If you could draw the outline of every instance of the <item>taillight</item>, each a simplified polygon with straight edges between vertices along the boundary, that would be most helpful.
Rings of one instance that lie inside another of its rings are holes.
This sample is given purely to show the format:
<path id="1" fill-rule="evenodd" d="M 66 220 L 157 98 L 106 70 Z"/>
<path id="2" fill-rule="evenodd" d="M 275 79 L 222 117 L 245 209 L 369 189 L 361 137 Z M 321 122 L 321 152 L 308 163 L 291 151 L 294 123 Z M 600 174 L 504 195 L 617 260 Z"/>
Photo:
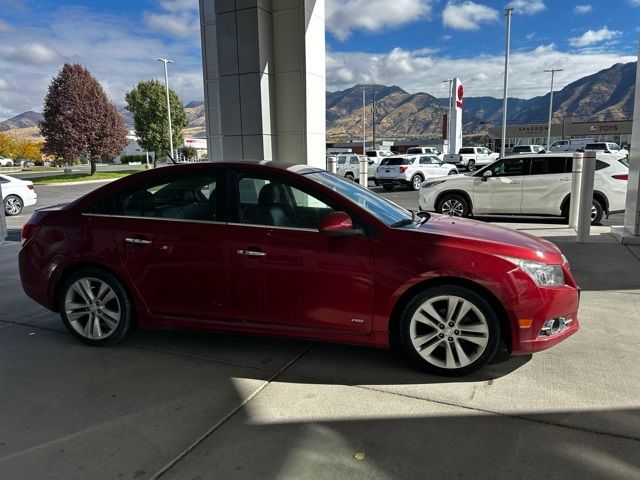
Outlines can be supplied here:
<path id="1" fill-rule="evenodd" d="M 21 240 L 23 245 L 31 239 L 40 229 L 40 225 L 32 223 L 26 223 L 23 227 L 21 231 Z"/>
<path id="2" fill-rule="evenodd" d="M 404 173 L 409 168 L 406 166 L 401 166 L 399 167 L 400 173 Z"/>
<path id="3" fill-rule="evenodd" d="M 34 185 L 32 184 L 28 184 L 27 187 L 28 189 L 33 190 L 34 190 Z"/>
<path id="4" fill-rule="evenodd" d="M 619 180 L 623 180 L 628 181 L 628 174 L 619 174 L 617 175 L 613 175 L 612 178 Z"/>

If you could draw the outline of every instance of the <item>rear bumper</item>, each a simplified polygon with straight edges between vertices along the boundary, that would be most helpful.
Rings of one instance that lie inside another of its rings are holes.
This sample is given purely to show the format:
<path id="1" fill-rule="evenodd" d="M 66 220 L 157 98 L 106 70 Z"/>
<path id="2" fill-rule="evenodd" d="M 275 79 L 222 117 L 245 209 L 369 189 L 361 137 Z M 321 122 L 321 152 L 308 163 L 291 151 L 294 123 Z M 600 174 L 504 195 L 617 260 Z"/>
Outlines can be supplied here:
<path id="1" fill-rule="evenodd" d="M 374 181 L 377 186 L 384 185 L 409 185 L 411 184 L 411 180 L 407 180 L 406 178 L 396 178 L 374 177 Z"/>

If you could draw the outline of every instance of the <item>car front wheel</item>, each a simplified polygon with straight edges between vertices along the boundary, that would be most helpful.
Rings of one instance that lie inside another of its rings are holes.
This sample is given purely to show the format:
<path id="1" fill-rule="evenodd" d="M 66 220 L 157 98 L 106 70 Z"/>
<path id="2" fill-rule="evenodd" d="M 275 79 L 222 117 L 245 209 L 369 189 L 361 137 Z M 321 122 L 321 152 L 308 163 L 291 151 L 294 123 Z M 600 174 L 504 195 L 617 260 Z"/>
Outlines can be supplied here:
<path id="1" fill-rule="evenodd" d="M 61 286 L 58 300 L 60 314 L 64 323 L 71 333 L 87 344 L 95 346 L 106 346 L 115 344 L 122 340 L 130 330 L 133 322 L 132 317 L 132 305 L 126 290 L 120 281 L 113 275 L 103 270 L 95 268 L 86 268 L 78 271 L 69 276 Z"/>
<path id="2" fill-rule="evenodd" d="M 599 225 L 602 219 L 604 212 L 602 205 L 599 201 L 594 199 L 592 204 L 591 211 L 591 225 Z"/>
<path id="3" fill-rule="evenodd" d="M 467 165 L 467 169 L 470 173 L 471 172 L 475 170 L 475 161 L 473 160 L 469 160 Z"/>
<path id="4" fill-rule="evenodd" d="M 428 289 L 415 296 L 404 309 L 400 321 L 398 334 L 404 350 L 415 363 L 428 372 L 440 375 L 457 376 L 469 373 L 483 366 L 494 357 L 498 348 L 500 336 L 500 323 L 492 307 L 479 294 L 457 285 L 433 287 Z"/>
<path id="5" fill-rule="evenodd" d="M 23 202 L 21 198 L 15 195 L 9 195 L 4 199 L 4 204 L 5 212 L 7 216 L 13 216 L 18 215 L 22 212 L 23 208 Z"/>
<path id="6" fill-rule="evenodd" d="M 447 194 L 439 201 L 436 209 L 438 213 L 440 213 L 451 216 L 462 217 L 469 215 L 469 206 L 466 200 L 462 196 L 455 194 Z"/>
<path id="7" fill-rule="evenodd" d="M 413 190 L 415 191 L 420 190 L 421 185 L 424 180 L 421 175 L 414 175 L 414 177 L 412 177 L 411 184 Z"/>

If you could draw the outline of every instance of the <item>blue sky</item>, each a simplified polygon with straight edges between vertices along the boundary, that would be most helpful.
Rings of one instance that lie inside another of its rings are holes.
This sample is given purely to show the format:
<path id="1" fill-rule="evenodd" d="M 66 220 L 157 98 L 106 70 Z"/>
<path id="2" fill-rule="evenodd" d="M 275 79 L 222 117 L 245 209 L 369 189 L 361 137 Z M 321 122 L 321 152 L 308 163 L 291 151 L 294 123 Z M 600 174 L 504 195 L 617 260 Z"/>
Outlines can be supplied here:
<path id="1" fill-rule="evenodd" d="M 556 78 L 558 87 L 618 62 L 632 61 L 636 58 L 640 25 L 640 0 L 473 0 L 325 0 L 327 40 L 327 88 L 333 90 L 364 82 L 395 84 L 411 92 L 425 91 L 441 97 L 446 94 L 442 79 L 457 75 L 464 83 L 466 96 L 501 96 L 505 22 L 504 7 L 513 5 L 511 95 L 526 98 L 547 93 L 549 76 L 541 71 L 550 68 L 565 68 Z M 176 61 L 170 68 L 171 83 L 185 102 L 203 99 L 197 0 L 0 0 L 0 120 L 30 109 L 40 110 L 47 85 L 65 61 L 84 63 L 99 79 L 114 102 L 122 106 L 125 92 L 141 79 L 160 78 L 162 65 L 154 59 L 164 55 Z"/>

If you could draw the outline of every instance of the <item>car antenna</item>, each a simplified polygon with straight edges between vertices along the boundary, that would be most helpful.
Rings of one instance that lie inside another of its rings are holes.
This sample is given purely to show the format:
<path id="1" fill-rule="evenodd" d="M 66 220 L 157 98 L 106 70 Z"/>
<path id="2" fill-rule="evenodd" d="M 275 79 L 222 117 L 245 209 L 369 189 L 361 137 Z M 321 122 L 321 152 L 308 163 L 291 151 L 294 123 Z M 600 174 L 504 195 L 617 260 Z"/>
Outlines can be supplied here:
<path id="1" fill-rule="evenodd" d="M 170 159 L 173 163 L 175 165 L 177 165 L 178 164 L 171 154 L 167 153 L 169 154 L 167 154 Z"/>

